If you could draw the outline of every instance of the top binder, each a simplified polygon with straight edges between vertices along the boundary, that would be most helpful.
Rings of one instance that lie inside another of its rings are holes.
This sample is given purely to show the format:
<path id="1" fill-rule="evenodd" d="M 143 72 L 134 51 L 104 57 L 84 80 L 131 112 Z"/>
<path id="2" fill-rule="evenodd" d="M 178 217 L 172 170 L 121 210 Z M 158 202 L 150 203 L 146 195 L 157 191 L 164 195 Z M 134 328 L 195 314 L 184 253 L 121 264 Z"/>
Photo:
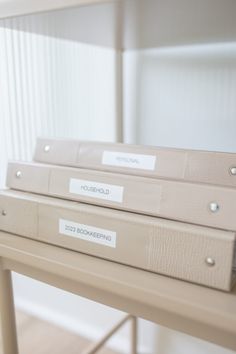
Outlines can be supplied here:
<path id="1" fill-rule="evenodd" d="M 84 142 L 75 140 L 63 139 L 50 139 L 38 138 L 36 146 L 34 160 L 38 162 L 98 170 L 157 178 L 162 178 L 193 182 L 221 185 L 224 186 L 236 186 L 236 154 L 230 153 L 199 151 L 169 148 L 140 146 L 136 145 L 96 142 Z"/>

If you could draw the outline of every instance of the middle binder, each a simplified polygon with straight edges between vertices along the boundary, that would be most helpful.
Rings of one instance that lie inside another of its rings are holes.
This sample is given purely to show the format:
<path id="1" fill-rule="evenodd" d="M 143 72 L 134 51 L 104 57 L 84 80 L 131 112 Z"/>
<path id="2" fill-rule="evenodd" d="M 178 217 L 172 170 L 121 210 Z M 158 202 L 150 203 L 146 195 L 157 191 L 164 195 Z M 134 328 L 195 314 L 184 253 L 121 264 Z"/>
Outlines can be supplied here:
<path id="1" fill-rule="evenodd" d="M 215 186 L 204 184 L 197 184 L 159 179 L 155 179 L 88 170 L 33 163 L 27 163 L 13 162 L 9 164 L 7 182 L 8 187 L 15 189 L 72 200 L 84 202 L 97 205 L 159 217 L 230 230 L 236 231 L 236 188 Z"/>

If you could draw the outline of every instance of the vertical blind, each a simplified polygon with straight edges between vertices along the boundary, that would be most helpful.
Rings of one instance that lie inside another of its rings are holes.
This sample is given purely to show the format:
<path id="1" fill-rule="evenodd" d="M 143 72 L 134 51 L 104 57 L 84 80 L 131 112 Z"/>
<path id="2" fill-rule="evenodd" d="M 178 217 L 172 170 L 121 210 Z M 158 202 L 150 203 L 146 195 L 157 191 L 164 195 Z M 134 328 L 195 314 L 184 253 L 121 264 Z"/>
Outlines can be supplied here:
<path id="1" fill-rule="evenodd" d="M 105 48 L 82 43 L 72 39 L 66 34 L 70 29 L 70 13 L 75 18 L 75 10 L 67 10 L 65 19 L 62 12 L 19 17 L 0 21 L 0 186 L 4 185 L 7 159 L 31 159 L 36 137 L 41 136 L 69 137 L 73 138 L 110 141 L 116 140 L 116 98 L 115 69 L 117 54 L 113 49 Z M 64 36 L 57 37 L 59 29 Z"/>

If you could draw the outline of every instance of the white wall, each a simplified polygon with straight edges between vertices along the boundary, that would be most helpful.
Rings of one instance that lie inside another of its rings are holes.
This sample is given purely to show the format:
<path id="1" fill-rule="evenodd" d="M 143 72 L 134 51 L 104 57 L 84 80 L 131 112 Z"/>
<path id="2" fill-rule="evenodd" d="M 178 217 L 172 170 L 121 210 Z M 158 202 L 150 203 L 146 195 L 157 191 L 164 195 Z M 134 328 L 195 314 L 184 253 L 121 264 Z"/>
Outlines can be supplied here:
<path id="1" fill-rule="evenodd" d="M 36 136 L 43 135 L 73 137 L 80 139 L 109 140 L 113 141 L 117 138 L 115 66 L 117 61 L 117 55 L 113 50 L 84 44 L 70 37 L 70 13 L 67 9 L 65 18 L 60 11 L 60 19 L 55 20 L 55 14 L 48 14 L 24 17 L 0 22 L 0 185 L 4 186 L 5 172 L 7 159 L 30 159 Z M 223 47 L 202 47 L 149 50 L 140 52 L 127 52 L 124 57 L 124 89 L 125 141 L 149 144 L 236 151 L 234 133 L 236 128 L 235 111 L 235 45 Z M 23 309 L 73 330 L 77 333 L 93 338 L 98 338 L 107 327 L 121 317 L 121 312 L 105 307 L 15 274 L 14 285 L 17 305 Z M 147 354 L 182 354 L 186 353 L 228 354 L 232 352 L 208 343 L 141 321 L 140 326 L 140 335 L 139 352 Z M 113 348 L 128 351 L 128 328 L 119 334 L 112 343 Z M 66 34 L 64 38 L 58 38 L 58 31 Z M 76 20 L 75 12 L 71 10 L 71 16 Z"/>

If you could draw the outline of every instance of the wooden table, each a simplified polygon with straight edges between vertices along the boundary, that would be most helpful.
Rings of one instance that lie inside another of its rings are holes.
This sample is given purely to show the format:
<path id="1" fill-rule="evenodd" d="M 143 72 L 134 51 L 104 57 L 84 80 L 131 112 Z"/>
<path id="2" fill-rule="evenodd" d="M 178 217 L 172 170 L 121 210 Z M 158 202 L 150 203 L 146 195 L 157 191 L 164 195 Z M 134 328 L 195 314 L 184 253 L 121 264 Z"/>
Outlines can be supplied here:
<path id="1" fill-rule="evenodd" d="M 47 244 L 6 233 L 0 231 L 0 254 L 1 258 L 0 281 L 0 305 L 4 351 L 4 354 L 17 354 L 17 341 L 11 279 L 11 270 L 44 282 L 59 288 L 143 318 L 156 323 L 209 341 L 236 351 L 236 287 L 232 293 L 225 293 L 133 268 Z"/>

